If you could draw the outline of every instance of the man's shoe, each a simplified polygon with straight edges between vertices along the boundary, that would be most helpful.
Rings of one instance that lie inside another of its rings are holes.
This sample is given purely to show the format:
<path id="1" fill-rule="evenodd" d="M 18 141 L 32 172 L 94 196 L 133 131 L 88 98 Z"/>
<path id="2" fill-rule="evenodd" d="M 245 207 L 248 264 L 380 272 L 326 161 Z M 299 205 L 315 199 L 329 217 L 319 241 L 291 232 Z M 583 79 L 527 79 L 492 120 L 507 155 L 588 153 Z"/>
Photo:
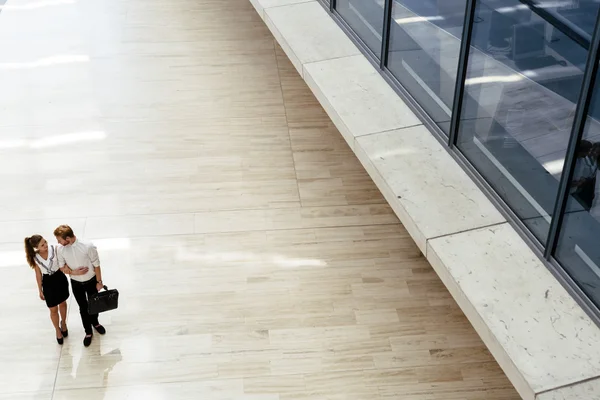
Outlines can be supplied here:
<path id="1" fill-rule="evenodd" d="M 83 341 L 83 343 L 85 347 L 89 347 L 91 344 L 93 335 L 86 335 Z"/>
<path id="2" fill-rule="evenodd" d="M 106 330 L 102 325 L 98 324 L 99 325 L 94 326 L 94 328 L 98 333 L 102 335 L 106 334 Z"/>

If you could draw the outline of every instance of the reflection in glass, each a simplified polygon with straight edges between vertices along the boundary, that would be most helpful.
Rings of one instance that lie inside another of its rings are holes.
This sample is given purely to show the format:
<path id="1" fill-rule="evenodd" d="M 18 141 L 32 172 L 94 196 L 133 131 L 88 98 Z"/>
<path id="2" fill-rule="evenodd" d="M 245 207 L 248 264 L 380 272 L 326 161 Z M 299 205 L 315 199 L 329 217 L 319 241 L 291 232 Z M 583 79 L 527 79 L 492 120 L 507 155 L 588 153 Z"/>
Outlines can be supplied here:
<path id="1" fill-rule="evenodd" d="M 534 2 L 538 7 L 563 20 L 591 36 L 592 35 L 598 10 L 599 4 L 596 0 L 536 0 Z"/>
<path id="2" fill-rule="evenodd" d="M 570 193 L 557 247 L 555 253 L 555 257 L 580 287 L 596 304 L 600 306 L 600 178 L 598 174 L 600 158 L 600 90 L 600 78 L 597 77 L 593 96 L 582 139 L 577 147 L 575 167 L 570 186 Z"/>
<path id="3" fill-rule="evenodd" d="M 358 36 L 377 57 L 380 57 L 381 49 L 384 11 L 384 0 L 338 0 L 336 3 L 336 10 Z"/>
<path id="4" fill-rule="evenodd" d="M 393 2 L 388 63 L 387 67 L 398 80 L 411 94 L 436 123 L 447 133 L 449 132 L 450 119 L 454 93 L 466 1 L 462 0 L 397 0 Z"/>
<path id="5" fill-rule="evenodd" d="M 501 1 L 483 0 L 477 2 L 476 10 L 458 138 L 458 147 L 490 184 L 541 242 L 545 243 L 561 175 L 587 55 L 586 51 L 520 2 L 515 0 Z"/>

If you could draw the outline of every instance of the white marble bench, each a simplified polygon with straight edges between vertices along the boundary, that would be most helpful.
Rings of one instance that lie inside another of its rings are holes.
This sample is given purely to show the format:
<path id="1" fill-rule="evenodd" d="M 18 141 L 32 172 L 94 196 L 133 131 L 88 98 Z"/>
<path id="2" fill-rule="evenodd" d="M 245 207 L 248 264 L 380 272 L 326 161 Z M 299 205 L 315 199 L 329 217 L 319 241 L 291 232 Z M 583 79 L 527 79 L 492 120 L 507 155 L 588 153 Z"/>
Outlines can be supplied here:
<path id="1" fill-rule="evenodd" d="M 600 330 L 568 294 L 466 174 L 410 110 L 316 1 L 290 0 L 250 0 L 255 8 L 388 201 L 419 247 L 434 268 L 520 394 L 525 399 L 554 400 L 573 399 L 600 400 Z"/>

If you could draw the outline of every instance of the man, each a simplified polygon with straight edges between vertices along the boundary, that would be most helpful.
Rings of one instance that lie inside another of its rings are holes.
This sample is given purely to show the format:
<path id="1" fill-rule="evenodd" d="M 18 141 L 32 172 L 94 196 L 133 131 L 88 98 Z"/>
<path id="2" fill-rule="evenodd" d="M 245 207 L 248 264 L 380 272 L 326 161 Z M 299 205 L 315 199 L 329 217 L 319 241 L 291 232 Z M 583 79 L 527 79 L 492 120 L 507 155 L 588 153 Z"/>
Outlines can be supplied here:
<path id="1" fill-rule="evenodd" d="M 54 234 L 58 242 L 61 246 L 58 250 L 58 264 L 70 269 L 84 268 L 85 273 L 81 275 L 71 275 L 72 290 L 75 298 L 78 304 L 82 322 L 86 334 L 83 342 L 85 347 L 89 347 L 92 341 L 93 334 L 92 327 L 101 335 L 106 333 L 105 328 L 98 322 L 98 314 L 88 315 L 88 297 L 98 293 L 103 288 L 101 268 L 98 253 L 96 248 L 93 244 L 84 242 L 78 240 L 73 231 L 68 225 L 61 225 L 55 229 Z"/>

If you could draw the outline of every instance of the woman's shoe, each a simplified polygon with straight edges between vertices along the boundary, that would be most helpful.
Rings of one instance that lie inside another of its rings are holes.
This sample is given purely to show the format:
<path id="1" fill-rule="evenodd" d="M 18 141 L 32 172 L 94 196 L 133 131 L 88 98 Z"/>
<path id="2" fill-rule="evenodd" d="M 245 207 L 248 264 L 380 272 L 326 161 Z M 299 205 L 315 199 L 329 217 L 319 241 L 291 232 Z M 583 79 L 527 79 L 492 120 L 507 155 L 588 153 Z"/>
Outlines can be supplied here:
<path id="1" fill-rule="evenodd" d="M 57 342 L 59 345 L 63 345 L 64 341 L 64 338 L 56 338 Z"/>
<path id="2" fill-rule="evenodd" d="M 68 333 L 68 329 L 63 330 L 63 326 L 66 325 L 63 323 L 65 322 L 61 323 L 61 328 L 60 328 L 63 338 L 69 337 L 68 336 L 69 332 Z"/>

